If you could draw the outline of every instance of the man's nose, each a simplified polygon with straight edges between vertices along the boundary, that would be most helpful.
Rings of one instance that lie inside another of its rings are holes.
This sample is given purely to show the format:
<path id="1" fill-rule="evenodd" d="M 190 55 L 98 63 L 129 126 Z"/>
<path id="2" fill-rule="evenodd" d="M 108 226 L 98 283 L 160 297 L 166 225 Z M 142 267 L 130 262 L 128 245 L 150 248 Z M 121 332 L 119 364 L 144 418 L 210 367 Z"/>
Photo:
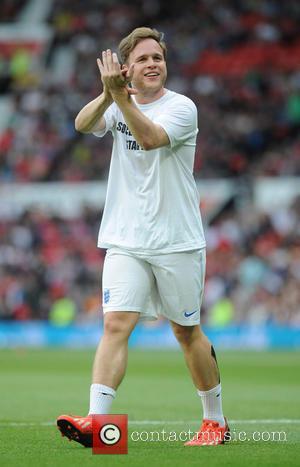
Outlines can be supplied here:
<path id="1" fill-rule="evenodd" d="M 151 67 L 154 67 L 155 66 L 155 62 L 154 62 L 153 58 L 150 57 L 148 60 L 148 64 L 147 65 Z"/>

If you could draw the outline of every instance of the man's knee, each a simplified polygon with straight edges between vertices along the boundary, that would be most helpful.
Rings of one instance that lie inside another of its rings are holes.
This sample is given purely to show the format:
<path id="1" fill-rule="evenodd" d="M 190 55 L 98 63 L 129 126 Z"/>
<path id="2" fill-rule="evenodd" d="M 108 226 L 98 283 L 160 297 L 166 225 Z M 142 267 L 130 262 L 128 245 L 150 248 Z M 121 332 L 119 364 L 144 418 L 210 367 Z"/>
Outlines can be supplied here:
<path id="1" fill-rule="evenodd" d="M 107 312 L 104 317 L 104 333 L 105 335 L 125 337 L 129 337 L 132 331 L 133 330 L 138 319 L 137 313 L 119 312 Z"/>
<path id="2" fill-rule="evenodd" d="M 201 336 L 200 327 L 196 325 L 197 326 L 183 326 L 177 323 L 173 322 L 171 322 L 174 334 L 180 344 L 186 346 L 190 345 L 195 339 L 200 337 Z"/>

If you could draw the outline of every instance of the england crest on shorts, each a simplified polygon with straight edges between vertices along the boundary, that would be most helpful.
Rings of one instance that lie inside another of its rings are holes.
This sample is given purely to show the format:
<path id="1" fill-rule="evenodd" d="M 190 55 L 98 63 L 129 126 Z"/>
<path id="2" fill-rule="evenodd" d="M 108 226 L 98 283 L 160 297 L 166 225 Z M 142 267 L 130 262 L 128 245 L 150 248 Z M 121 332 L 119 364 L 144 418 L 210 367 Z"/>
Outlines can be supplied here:
<path id="1" fill-rule="evenodd" d="M 107 304 L 109 302 L 110 298 L 110 289 L 104 289 L 103 294 L 103 298 L 104 304 Z"/>

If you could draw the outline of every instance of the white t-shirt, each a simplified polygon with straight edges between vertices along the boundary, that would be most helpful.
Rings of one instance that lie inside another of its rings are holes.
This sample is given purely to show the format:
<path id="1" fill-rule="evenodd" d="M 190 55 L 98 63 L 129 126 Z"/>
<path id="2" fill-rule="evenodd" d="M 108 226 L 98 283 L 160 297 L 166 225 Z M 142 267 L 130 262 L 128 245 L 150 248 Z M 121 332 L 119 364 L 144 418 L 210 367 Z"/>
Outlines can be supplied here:
<path id="1" fill-rule="evenodd" d="M 103 137 L 107 131 L 111 131 L 114 137 L 105 206 L 98 239 L 98 246 L 102 248 L 117 246 L 143 254 L 159 254 L 193 250 L 203 248 L 205 241 L 199 206 L 199 196 L 193 175 L 193 168 L 197 131 L 197 108 L 190 99 L 180 94 L 167 90 L 165 94 L 159 99 L 149 104 L 135 104 L 150 120 L 162 126 L 168 135 L 171 144 L 154 150 L 144 151 L 135 140 L 128 127 L 118 106 L 114 103 L 108 108 L 104 115 L 106 127 L 103 131 L 94 133 L 96 136 Z"/>

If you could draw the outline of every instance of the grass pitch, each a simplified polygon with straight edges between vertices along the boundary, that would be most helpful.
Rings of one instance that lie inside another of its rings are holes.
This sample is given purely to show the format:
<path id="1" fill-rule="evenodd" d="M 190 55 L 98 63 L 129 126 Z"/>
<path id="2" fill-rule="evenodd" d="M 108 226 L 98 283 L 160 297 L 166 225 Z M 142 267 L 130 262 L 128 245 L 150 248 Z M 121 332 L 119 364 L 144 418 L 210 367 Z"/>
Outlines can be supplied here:
<path id="1" fill-rule="evenodd" d="M 115 413 L 127 413 L 129 418 L 129 455 L 92 455 L 91 450 L 60 437 L 55 425 L 55 418 L 61 413 L 86 414 L 88 408 L 90 377 L 93 355 L 93 351 L 71 350 L 0 350 L 1 381 L 0 386 L 0 466 L 88 466 L 92 465 L 119 466 L 219 466 L 295 466 L 299 465 L 300 443 L 300 370 L 300 352 L 218 352 L 218 359 L 222 377 L 224 411 L 228 418 L 235 440 L 219 447 L 184 447 L 182 441 L 132 441 L 131 432 L 157 432 L 176 433 L 178 437 L 181 432 L 198 429 L 201 418 L 201 408 L 200 401 L 189 378 L 181 353 L 174 351 L 158 351 L 130 350 L 127 376 L 119 389 L 113 408 Z M 253 432 L 258 432 L 257 436 L 275 440 L 257 441 L 253 439 Z M 279 440 L 272 432 L 285 432 Z M 240 433 L 245 433 L 246 441 L 239 440 Z"/>

